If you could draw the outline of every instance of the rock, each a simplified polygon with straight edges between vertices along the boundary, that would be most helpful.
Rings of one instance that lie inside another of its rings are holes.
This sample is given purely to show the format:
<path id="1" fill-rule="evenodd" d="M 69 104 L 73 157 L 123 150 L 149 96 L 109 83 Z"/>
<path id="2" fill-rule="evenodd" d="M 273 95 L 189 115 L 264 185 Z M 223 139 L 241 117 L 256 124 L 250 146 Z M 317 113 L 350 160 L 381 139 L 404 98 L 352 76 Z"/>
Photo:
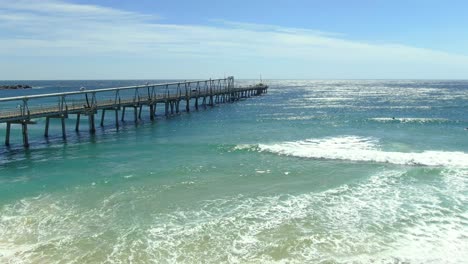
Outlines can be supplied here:
<path id="1" fill-rule="evenodd" d="M 28 89 L 33 88 L 29 85 L 24 85 L 18 84 L 16 85 L 0 85 L 0 90 L 6 90 L 23 89 Z"/>

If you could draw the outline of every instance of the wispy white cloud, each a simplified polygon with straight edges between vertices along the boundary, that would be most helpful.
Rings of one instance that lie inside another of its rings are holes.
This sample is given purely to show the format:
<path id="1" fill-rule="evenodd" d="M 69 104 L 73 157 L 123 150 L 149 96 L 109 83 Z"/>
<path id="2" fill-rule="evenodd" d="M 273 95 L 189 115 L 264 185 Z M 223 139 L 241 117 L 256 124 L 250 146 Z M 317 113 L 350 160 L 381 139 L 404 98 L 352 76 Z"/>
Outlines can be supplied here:
<path id="1" fill-rule="evenodd" d="M 33 12 L 41 14 L 54 14 L 55 17 L 66 16 L 97 19 L 102 18 L 107 19 L 111 17 L 138 19 L 148 18 L 151 16 L 116 9 L 112 8 L 93 5 L 77 4 L 55 0 L 46 0 L 42 1 L 32 0 L 17 0 L 13 1 L 9 0 L 0 0 L 1 9 L 16 12 L 16 11 L 23 12 Z"/>
<path id="2" fill-rule="evenodd" d="M 217 20 L 212 26 L 163 24 L 157 15 L 147 15 L 94 5 L 83 5 L 54 0 L 33 1 L 29 0 L 10 1 L 0 0 L 0 56 L 17 57 L 70 57 L 91 56 L 95 58 L 103 57 L 129 57 L 137 59 L 150 58 L 163 62 L 170 59 L 219 59 L 228 64 L 238 65 L 236 61 L 243 60 L 277 62 L 277 65 L 268 65 L 265 70 L 270 69 L 272 73 L 281 72 L 282 62 L 286 61 L 290 62 L 286 71 L 302 73 L 301 77 L 307 77 L 303 67 L 310 67 L 311 71 L 336 78 L 363 77 L 390 77 L 401 73 L 418 78 L 423 71 L 431 71 L 435 73 L 442 68 L 448 74 L 446 78 L 456 77 L 460 78 L 463 72 L 468 72 L 468 57 L 461 55 L 395 44 L 376 44 L 347 40 L 344 35 L 305 29 Z"/>
<path id="3" fill-rule="evenodd" d="M 217 23 L 221 26 L 226 26 L 231 28 L 240 29 L 260 31 L 271 32 L 283 33 L 304 34 L 310 34 L 319 36 L 336 37 L 341 37 L 345 36 L 345 34 L 333 32 L 326 32 L 318 30 L 300 28 L 284 27 L 276 25 L 248 23 L 232 21 L 220 19 L 210 19 L 210 21 Z"/>

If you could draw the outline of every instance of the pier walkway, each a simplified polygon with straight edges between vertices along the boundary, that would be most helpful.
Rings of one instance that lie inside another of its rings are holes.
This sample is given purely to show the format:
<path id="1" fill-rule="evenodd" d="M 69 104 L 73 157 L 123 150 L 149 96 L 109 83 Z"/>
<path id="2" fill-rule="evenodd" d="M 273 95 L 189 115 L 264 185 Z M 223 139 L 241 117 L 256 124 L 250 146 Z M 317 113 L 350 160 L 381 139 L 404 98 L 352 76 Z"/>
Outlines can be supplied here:
<path id="1" fill-rule="evenodd" d="M 233 76 L 225 78 L 195 81 L 153 84 L 91 90 L 79 89 L 81 91 L 0 98 L 0 123 L 6 123 L 5 145 L 10 145 L 11 125 L 16 124 L 21 125 L 22 129 L 23 145 L 29 147 L 28 132 L 28 125 L 35 124 L 34 119 L 46 118 L 44 136 L 48 138 L 50 118 L 61 118 L 62 136 L 66 140 L 66 125 L 65 120 L 70 115 L 76 115 L 75 131 L 79 131 L 81 115 L 88 116 L 89 133 L 95 133 L 95 118 L 99 111 L 101 115 L 100 126 L 104 125 L 106 111 L 114 111 L 115 125 L 119 129 L 119 111 L 121 112 L 120 121 L 124 121 L 126 108 L 133 108 L 135 123 L 141 118 L 143 108 L 148 108 L 150 120 L 155 120 L 157 104 L 163 106 L 164 115 L 168 116 L 180 112 L 181 101 L 187 112 L 191 109 L 191 101 L 197 110 L 201 107 L 212 106 L 216 104 L 236 101 L 240 99 L 263 94 L 267 92 L 268 86 L 261 84 L 243 87 L 235 87 Z"/>

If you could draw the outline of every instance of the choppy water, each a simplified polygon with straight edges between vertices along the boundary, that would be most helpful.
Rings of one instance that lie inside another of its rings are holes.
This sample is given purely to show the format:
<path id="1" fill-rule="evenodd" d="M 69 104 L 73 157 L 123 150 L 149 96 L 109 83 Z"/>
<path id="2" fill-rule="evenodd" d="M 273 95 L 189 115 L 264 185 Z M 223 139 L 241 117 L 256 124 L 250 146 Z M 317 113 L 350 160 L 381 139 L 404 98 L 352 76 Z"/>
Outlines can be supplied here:
<path id="1" fill-rule="evenodd" d="M 271 81 L 268 95 L 165 119 L 161 117 L 154 123 L 147 121 L 136 126 L 130 121 L 117 133 L 111 121 L 93 137 L 86 132 L 73 134 L 73 120 L 69 120 L 69 136 L 65 145 L 57 123 L 51 127 L 49 141 L 42 138 L 44 119 L 30 127 L 31 150 L 22 150 L 19 130 L 13 130 L 12 149 L 0 148 L 0 262 L 25 263 L 173 263 L 269 263 L 465 263 L 468 258 L 468 130 L 468 81 Z M 42 88 L 29 91 L 35 93 L 72 90 L 82 86 L 83 82 L 44 82 L 31 83 Z M 86 87 L 107 87 L 142 83 L 146 81 L 87 81 Z M 1 91 L 0 97 L 28 91 Z M 1 126 L 0 137 L 6 132 Z"/>

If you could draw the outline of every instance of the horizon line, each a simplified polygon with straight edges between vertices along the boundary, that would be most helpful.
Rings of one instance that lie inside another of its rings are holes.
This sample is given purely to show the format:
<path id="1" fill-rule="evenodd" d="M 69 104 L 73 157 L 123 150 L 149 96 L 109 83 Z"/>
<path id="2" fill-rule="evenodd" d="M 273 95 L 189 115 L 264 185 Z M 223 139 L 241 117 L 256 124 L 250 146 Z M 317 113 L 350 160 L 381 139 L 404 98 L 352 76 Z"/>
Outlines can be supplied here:
<path id="1" fill-rule="evenodd" d="M 390 81 L 403 80 L 413 81 L 411 80 L 444 81 L 468 81 L 468 76 L 466 79 L 462 78 L 262 78 L 262 81 L 269 80 L 299 80 L 318 81 L 322 81 L 334 80 L 338 81 L 345 80 L 386 80 Z M 115 79 L 106 78 L 102 79 L 0 79 L 0 82 L 25 81 L 132 81 L 159 80 L 163 81 L 174 80 L 181 81 L 179 80 L 193 81 L 205 79 L 193 78 L 154 78 L 156 79 L 148 78 L 135 78 Z M 257 78 L 236 78 L 234 75 L 234 80 L 260 80 Z M 218 78 L 210 78 L 213 79 L 220 79 Z"/>

